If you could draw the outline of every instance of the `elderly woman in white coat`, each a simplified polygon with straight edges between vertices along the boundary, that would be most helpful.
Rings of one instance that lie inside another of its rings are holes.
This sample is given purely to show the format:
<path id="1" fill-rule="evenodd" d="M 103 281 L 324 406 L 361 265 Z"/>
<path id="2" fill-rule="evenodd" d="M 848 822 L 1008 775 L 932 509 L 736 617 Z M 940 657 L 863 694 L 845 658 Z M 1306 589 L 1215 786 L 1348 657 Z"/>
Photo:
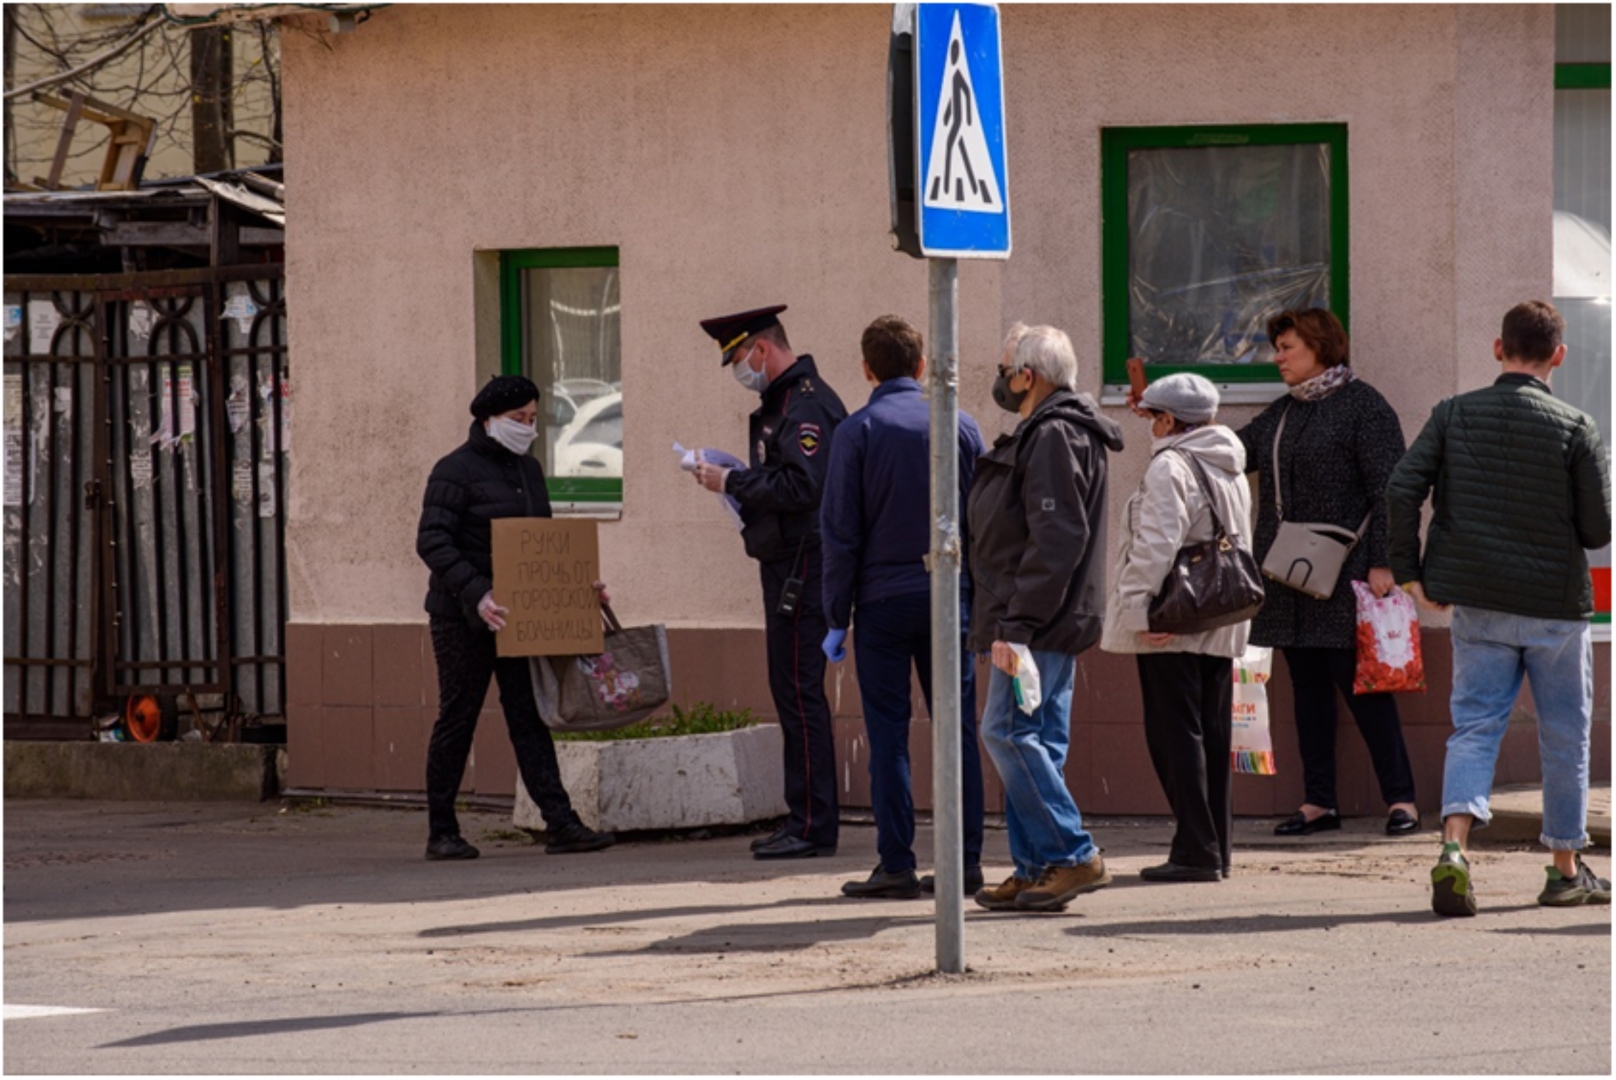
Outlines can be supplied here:
<path id="1" fill-rule="evenodd" d="M 1151 421 L 1152 457 L 1142 482 L 1126 504 L 1123 535 L 1116 550 L 1117 580 L 1108 601 L 1101 647 L 1108 652 L 1135 654 L 1142 687 L 1146 736 L 1152 761 L 1177 823 L 1167 862 L 1141 871 L 1144 880 L 1164 882 L 1216 882 L 1229 874 L 1232 813 L 1231 761 L 1232 662 L 1246 647 L 1250 623 L 1242 622 L 1200 633 L 1179 635 L 1150 632 L 1147 612 L 1182 547 L 1214 538 L 1213 506 L 1233 543 L 1249 552 L 1252 544 L 1251 505 L 1243 444 L 1230 429 L 1214 422 L 1220 398 L 1213 383 L 1195 374 L 1172 374 L 1149 385 L 1134 410 Z"/>

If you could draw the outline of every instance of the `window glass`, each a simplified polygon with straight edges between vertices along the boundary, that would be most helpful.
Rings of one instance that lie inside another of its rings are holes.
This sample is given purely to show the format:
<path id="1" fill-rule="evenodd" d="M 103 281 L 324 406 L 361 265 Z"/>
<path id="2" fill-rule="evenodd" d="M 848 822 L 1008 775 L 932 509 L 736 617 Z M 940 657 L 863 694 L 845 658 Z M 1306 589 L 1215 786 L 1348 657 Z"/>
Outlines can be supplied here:
<path id="1" fill-rule="evenodd" d="M 560 512 L 570 508 L 599 509 L 621 504 L 623 443 L 619 274 L 614 248 L 505 252 L 505 302 L 518 310 L 515 321 L 506 315 L 507 351 L 506 369 L 525 373 L 539 385 L 541 435 L 532 452 L 541 458 L 548 476 L 552 502 Z M 592 261 L 609 265 L 578 265 Z"/>
<path id="2" fill-rule="evenodd" d="M 1129 281 L 1129 352 L 1155 362 L 1192 365 L 1272 363 L 1265 330 L 1266 318 L 1285 308 L 1330 305 L 1330 147 L 1318 144 L 1222 146 L 1136 150 L 1128 157 Z"/>
<path id="3" fill-rule="evenodd" d="M 1340 124 L 1163 127 L 1102 130 L 1102 237 L 1105 382 L 1113 387 L 1126 382 L 1125 360 L 1138 355 L 1160 372 L 1195 370 L 1220 383 L 1279 383 L 1265 331 L 1268 318 L 1287 308 L 1319 306 L 1330 309 L 1347 325 L 1347 126 Z"/>
<path id="4" fill-rule="evenodd" d="M 1584 65 L 1569 81 L 1557 77 L 1557 84 L 1576 88 L 1556 89 L 1554 112 L 1554 303 L 1566 321 L 1567 362 L 1552 376 L 1556 394 L 1596 418 L 1608 453 L 1611 447 L 1611 269 L 1611 96 L 1609 80 L 1611 18 L 1609 5 L 1556 5 L 1556 58 L 1559 63 Z M 1609 547 L 1590 554 L 1601 621 L 1609 621 L 1611 552 Z"/>

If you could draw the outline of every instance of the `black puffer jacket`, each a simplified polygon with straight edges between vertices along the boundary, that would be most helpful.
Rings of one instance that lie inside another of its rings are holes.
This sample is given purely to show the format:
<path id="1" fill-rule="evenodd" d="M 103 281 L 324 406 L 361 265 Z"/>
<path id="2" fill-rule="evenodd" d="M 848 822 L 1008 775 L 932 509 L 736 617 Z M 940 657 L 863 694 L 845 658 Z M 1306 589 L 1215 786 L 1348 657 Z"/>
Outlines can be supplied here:
<path id="1" fill-rule="evenodd" d="M 1399 583 L 1420 580 L 1430 599 L 1541 619 L 1588 619 L 1595 611 L 1586 550 L 1601 548 L 1611 540 L 1610 492 L 1604 448 L 1594 419 L 1554 397 L 1548 385 L 1525 373 L 1500 376 L 1493 386 L 1441 401 L 1388 482 L 1391 568 Z M 1434 486 L 1435 504 L 1422 561 L 1419 539 L 1420 508 Z"/>
<path id="2" fill-rule="evenodd" d="M 1388 477 L 1406 447 L 1398 418 L 1381 394 L 1366 383 L 1355 379 L 1319 401 L 1305 402 L 1285 395 L 1236 432 L 1245 447 L 1247 468 L 1258 472 L 1254 555 L 1261 564 L 1279 531 L 1274 499 L 1273 441 L 1281 417 L 1289 412 L 1279 449 L 1286 520 L 1330 524 L 1356 531 L 1369 513 L 1367 532 L 1346 560 L 1332 596 L 1323 602 L 1275 581 L 1265 580 L 1266 602 L 1253 619 L 1250 641 L 1253 645 L 1276 647 L 1353 648 L 1356 643 L 1356 599 L 1350 581 L 1366 581 L 1369 568 L 1388 566 L 1384 493 Z"/>
<path id="3" fill-rule="evenodd" d="M 1108 462 L 1107 452 L 1123 449 L 1119 426 L 1099 413 L 1090 395 L 1058 390 L 1043 402 L 1009 434 L 1000 437 L 978 463 L 967 504 L 969 568 L 974 587 L 968 649 L 987 653 L 996 639 L 1036 650 L 1077 655 L 1098 641 L 1102 627 Z"/>
<path id="4" fill-rule="evenodd" d="M 483 624 L 475 608 L 492 586 L 490 521 L 499 518 L 552 516 L 542 465 L 530 455 L 515 455 L 488 435 L 480 421 L 472 421 L 467 442 L 436 463 L 428 479 L 417 537 L 417 552 L 432 572 L 424 609 L 433 616 L 462 617 L 480 628 Z"/>

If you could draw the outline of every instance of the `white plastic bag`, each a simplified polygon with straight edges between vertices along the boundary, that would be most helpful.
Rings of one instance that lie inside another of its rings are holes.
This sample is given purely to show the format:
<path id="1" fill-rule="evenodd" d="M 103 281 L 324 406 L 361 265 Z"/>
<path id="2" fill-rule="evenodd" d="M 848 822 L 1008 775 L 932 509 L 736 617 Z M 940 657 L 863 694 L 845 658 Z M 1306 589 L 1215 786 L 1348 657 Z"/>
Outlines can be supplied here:
<path id="1" fill-rule="evenodd" d="M 1013 687 L 1017 704 L 1024 714 L 1031 715 L 1037 710 L 1041 703 L 1041 683 L 1038 670 L 1028 647 L 1020 644 L 1009 644 L 1016 657 L 1016 673 L 1013 679 Z"/>
<path id="2" fill-rule="evenodd" d="M 1266 689 L 1272 666 L 1272 649 L 1248 645 L 1244 654 L 1235 661 L 1233 667 L 1233 703 L 1231 757 L 1231 769 L 1237 773 L 1271 776 L 1276 774 L 1269 724 L 1269 713 Z"/>

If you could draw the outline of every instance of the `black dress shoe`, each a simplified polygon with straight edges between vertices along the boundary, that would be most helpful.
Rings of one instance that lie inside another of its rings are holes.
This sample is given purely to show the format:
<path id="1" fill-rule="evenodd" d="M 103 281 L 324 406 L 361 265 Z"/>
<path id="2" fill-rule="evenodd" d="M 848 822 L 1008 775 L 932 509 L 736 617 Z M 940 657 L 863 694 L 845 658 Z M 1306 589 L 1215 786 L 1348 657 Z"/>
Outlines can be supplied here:
<path id="1" fill-rule="evenodd" d="M 616 840 L 615 835 L 608 832 L 596 832 L 578 820 L 558 830 L 551 831 L 545 851 L 550 854 L 580 853 L 597 851 L 614 845 Z"/>
<path id="2" fill-rule="evenodd" d="M 1415 815 L 1411 815 L 1402 809 L 1395 809 L 1390 812 L 1386 823 L 1385 831 L 1388 836 L 1395 836 L 1412 834 L 1420 830 L 1421 824 L 1419 817 Z"/>
<path id="3" fill-rule="evenodd" d="M 1158 882 L 1217 882 L 1221 880 L 1222 872 L 1220 868 L 1192 867 L 1168 861 L 1162 864 L 1143 868 L 1139 874 L 1144 881 Z"/>
<path id="4" fill-rule="evenodd" d="M 913 869 L 891 872 L 878 865 L 866 880 L 846 882 L 841 888 L 842 894 L 847 897 L 863 898 L 918 899 L 921 894 L 920 884 Z"/>
<path id="5" fill-rule="evenodd" d="M 963 878 L 963 896 L 973 896 L 985 886 L 985 879 L 980 865 L 965 867 Z M 928 895 L 935 895 L 935 875 L 923 875 L 919 880 L 920 891 Z"/>
<path id="6" fill-rule="evenodd" d="M 784 826 L 774 832 L 764 837 L 755 838 L 751 841 L 749 846 L 751 851 L 756 851 L 763 847 L 773 844 L 786 837 L 787 834 Z"/>
<path id="7" fill-rule="evenodd" d="M 1299 811 L 1274 829 L 1274 836 L 1304 836 L 1319 832 L 1340 830 L 1341 824 L 1338 812 L 1332 809 L 1312 820 L 1308 820 L 1303 812 Z"/>
<path id="8" fill-rule="evenodd" d="M 429 839 L 425 855 L 427 860 L 464 860 L 477 858 L 480 853 L 478 849 L 466 841 L 457 833 L 447 836 Z"/>
<path id="9" fill-rule="evenodd" d="M 785 836 L 768 844 L 760 846 L 753 852 L 754 858 L 761 860 L 818 857 L 828 857 L 836 854 L 836 845 L 818 845 L 801 838 Z"/>

